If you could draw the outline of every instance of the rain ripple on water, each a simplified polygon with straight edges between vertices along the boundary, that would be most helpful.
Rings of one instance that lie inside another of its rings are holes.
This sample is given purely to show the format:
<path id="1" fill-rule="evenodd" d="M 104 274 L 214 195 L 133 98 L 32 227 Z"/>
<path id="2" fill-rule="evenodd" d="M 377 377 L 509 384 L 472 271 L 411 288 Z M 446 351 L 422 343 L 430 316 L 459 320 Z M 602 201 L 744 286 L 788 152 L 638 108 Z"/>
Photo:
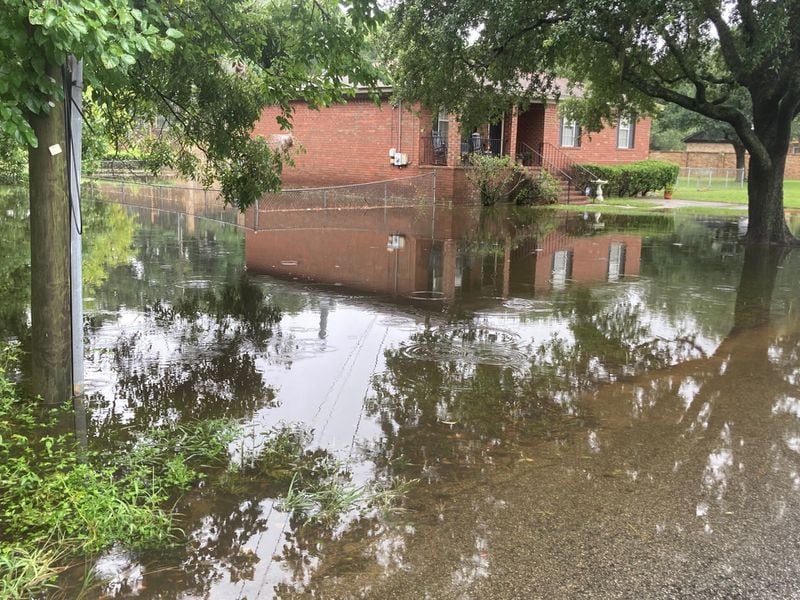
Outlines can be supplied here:
<path id="1" fill-rule="evenodd" d="M 408 359 L 442 363 L 457 362 L 476 365 L 487 365 L 511 368 L 517 370 L 523 369 L 529 362 L 529 355 L 519 348 L 517 340 L 520 336 L 515 332 L 503 329 L 482 326 L 477 328 L 442 327 L 417 336 L 417 342 L 403 345 L 399 352 Z"/>

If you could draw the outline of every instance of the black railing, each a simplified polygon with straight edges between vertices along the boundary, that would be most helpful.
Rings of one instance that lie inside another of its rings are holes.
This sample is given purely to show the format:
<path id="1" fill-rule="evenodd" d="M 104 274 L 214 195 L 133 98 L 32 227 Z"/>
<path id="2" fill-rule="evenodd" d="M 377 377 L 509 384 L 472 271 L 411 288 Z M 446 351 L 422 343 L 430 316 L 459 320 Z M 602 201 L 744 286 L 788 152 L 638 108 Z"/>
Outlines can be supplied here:
<path id="1" fill-rule="evenodd" d="M 544 142 L 540 144 L 539 153 L 548 164 L 552 164 L 559 170 L 569 174 L 572 180 L 587 182 L 594 182 L 597 178 L 593 173 L 576 163 L 566 154 L 550 143 Z"/>
<path id="2" fill-rule="evenodd" d="M 432 135 L 421 138 L 420 159 L 420 164 L 424 165 L 447 166 L 447 139 L 443 136 L 432 134 Z"/>
<path id="3" fill-rule="evenodd" d="M 565 154 L 549 143 L 541 143 L 538 151 L 523 142 L 519 142 L 517 149 L 516 159 L 525 166 L 538 167 L 548 171 L 562 182 L 562 187 L 566 194 L 566 202 L 570 203 L 572 197 L 579 196 L 584 196 L 586 191 L 584 187 L 598 179 L 589 171 L 576 163 Z"/>
<path id="4" fill-rule="evenodd" d="M 461 141 L 461 153 L 462 161 L 466 162 L 470 154 L 480 154 L 490 156 L 502 156 L 502 139 L 483 138 L 474 135 L 468 140 Z"/>

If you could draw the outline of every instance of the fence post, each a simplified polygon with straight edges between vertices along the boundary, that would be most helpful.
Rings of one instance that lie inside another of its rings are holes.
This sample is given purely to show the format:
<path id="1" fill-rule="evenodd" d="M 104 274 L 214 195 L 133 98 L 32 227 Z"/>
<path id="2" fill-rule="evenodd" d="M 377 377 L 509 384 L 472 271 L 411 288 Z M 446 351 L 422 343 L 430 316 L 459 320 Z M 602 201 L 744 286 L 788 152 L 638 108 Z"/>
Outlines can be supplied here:
<path id="1" fill-rule="evenodd" d="M 327 190 L 323 190 L 323 208 L 326 209 L 327 207 Z"/>
<path id="2" fill-rule="evenodd" d="M 258 200 L 256 200 L 255 203 L 254 230 L 258 232 L 259 226 L 259 215 L 260 209 Z"/>

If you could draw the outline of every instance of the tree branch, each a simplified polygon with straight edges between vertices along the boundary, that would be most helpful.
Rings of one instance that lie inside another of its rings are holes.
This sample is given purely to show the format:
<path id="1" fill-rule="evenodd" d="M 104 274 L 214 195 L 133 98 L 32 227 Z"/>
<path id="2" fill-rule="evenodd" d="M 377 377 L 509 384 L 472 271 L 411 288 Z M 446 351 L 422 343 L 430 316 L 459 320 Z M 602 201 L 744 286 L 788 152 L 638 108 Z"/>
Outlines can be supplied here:
<path id="1" fill-rule="evenodd" d="M 717 9 L 712 0 L 704 0 L 703 4 L 707 16 L 714 25 L 717 31 L 721 52 L 727 66 L 738 82 L 746 86 L 750 81 L 751 73 L 746 70 L 735 41 L 733 33 L 730 27 Z"/>

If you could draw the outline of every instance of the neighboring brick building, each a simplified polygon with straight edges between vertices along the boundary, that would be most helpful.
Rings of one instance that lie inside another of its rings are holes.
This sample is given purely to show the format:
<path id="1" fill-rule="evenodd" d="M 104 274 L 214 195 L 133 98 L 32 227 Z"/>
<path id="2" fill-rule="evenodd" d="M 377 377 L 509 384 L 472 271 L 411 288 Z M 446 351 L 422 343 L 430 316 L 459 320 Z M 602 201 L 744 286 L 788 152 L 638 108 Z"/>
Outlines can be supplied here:
<path id="1" fill-rule="evenodd" d="M 299 101 L 293 104 L 292 132 L 295 146 L 303 149 L 295 157 L 295 165 L 283 170 L 284 187 L 309 187 L 370 182 L 437 171 L 437 192 L 445 197 L 458 197 L 466 193 L 463 165 L 466 155 L 476 151 L 498 155 L 508 155 L 533 166 L 541 166 L 556 174 L 568 172 L 572 163 L 620 163 L 647 159 L 649 154 L 650 119 L 642 119 L 632 123 L 626 122 L 593 134 L 581 133 L 579 124 L 561 119 L 556 101 L 532 105 L 526 111 L 510 110 L 501 121 L 470 132 L 462 132 L 459 123 L 453 115 L 435 113 L 424 107 L 390 103 L 388 90 L 384 90 L 380 104 L 376 104 L 365 94 L 358 94 L 347 103 L 316 110 Z M 268 137 L 282 132 L 276 120 L 279 108 L 265 110 L 253 133 Z"/>

